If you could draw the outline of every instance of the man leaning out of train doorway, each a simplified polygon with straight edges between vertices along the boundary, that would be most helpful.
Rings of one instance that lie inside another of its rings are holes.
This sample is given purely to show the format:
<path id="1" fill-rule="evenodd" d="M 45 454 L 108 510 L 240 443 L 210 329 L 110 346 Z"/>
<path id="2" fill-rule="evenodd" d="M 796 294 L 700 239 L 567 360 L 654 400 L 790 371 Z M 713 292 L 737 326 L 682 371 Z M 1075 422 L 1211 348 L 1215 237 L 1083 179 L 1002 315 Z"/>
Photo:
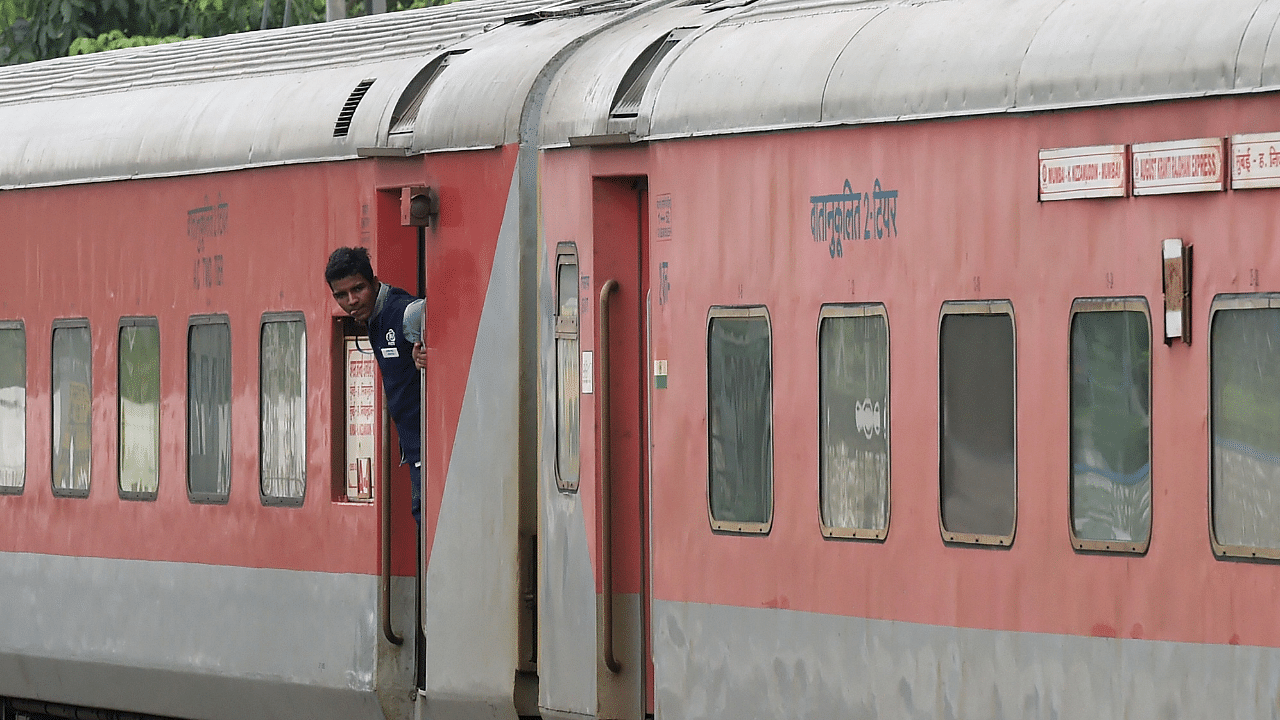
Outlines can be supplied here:
<path id="1" fill-rule="evenodd" d="M 401 462 L 409 464 L 412 490 L 411 512 L 416 523 L 420 524 L 421 488 L 420 417 L 420 369 L 425 365 L 421 334 L 425 301 L 403 290 L 379 281 L 373 272 L 367 248 L 339 247 L 330 255 L 325 271 L 325 279 L 341 309 L 368 329 L 368 339 L 379 368 L 390 416 L 397 430 L 401 452 Z"/>

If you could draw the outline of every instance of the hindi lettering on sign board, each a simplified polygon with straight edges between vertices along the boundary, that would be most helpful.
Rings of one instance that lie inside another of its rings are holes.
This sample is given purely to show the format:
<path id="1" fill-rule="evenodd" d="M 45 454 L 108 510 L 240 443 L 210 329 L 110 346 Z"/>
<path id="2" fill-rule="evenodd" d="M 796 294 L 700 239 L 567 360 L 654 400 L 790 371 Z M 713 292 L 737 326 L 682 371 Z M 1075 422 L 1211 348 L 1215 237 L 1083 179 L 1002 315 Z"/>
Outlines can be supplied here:
<path id="1" fill-rule="evenodd" d="M 1177 141 L 1134 144 L 1132 150 L 1133 194 L 1137 196 L 1178 193 L 1222 191 L 1225 187 L 1225 175 L 1223 166 L 1224 142 L 1223 138 L 1203 138 Z"/>
<path id="2" fill-rule="evenodd" d="M 1231 137 L 1231 186 L 1233 190 L 1244 189 L 1280 187 L 1280 133 L 1235 135 Z"/>
<path id="3" fill-rule="evenodd" d="M 1106 145 L 1070 148 L 1042 149 L 1039 153 L 1039 200 L 1046 201 L 1087 198 L 1125 197 L 1126 189 L 1125 145 Z"/>

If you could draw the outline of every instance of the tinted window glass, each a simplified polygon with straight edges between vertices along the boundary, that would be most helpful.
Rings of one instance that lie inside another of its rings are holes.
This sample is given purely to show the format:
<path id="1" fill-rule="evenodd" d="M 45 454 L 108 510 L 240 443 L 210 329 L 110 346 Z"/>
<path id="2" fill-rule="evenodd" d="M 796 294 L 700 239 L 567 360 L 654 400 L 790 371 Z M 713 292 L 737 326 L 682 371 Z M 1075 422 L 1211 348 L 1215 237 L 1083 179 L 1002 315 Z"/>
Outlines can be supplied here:
<path id="1" fill-rule="evenodd" d="M 856 315 L 822 317 L 819 334 L 820 394 L 820 510 L 823 527 L 832 529 L 883 531 L 887 528 L 889 505 L 889 437 L 888 326 L 883 314 L 861 314 L 862 309 L 828 308 L 823 313 L 858 312 Z"/>
<path id="2" fill-rule="evenodd" d="M 562 490 L 572 490 L 578 486 L 580 467 L 580 351 L 578 317 L 578 266 L 574 263 L 566 262 L 558 265 L 557 290 L 559 302 L 556 321 L 557 400 L 557 483 Z"/>
<path id="3" fill-rule="evenodd" d="M 90 482 L 92 389 L 91 382 L 91 336 L 87 321 L 55 321 L 53 332 L 52 407 L 52 479 L 55 495 L 88 496 Z"/>
<path id="4" fill-rule="evenodd" d="M 1016 505 L 1014 411 L 1015 383 L 1013 318 L 1009 314 L 944 314 L 941 327 L 941 512 L 944 531 L 980 537 L 948 538 L 958 540 L 995 542 L 1013 537 Z"/>
<path id="5" fill-rule="evenodd" d="M 26 350 L 25 331 L 20 323 L 2 323 L 0 327 L 0 492 L 15 492 L 23 488 L 25 473 L 26 423 Z"/>
<path id="6" fill-rule="evenodd" d="M 1215 538 L 1219 544 L 1280 551 L 1280 440 L 1280 308 L 1260 307 L 1223 310 L 1213 313 L 1211 336 L 1212 517 Z"/>
<path id="7" fill-rule="evenodd" d="M 719 312 L 737 312 L 736 316 L 714 316 L 710 319 L 708 346 L 709 446 L 709 493 L 710 513 L 715 527 L 728 530 L 765 531 L 772 514 L 772 406 L 770 332 L 768 320 L 763 310 L 730 309 Z"/>
<path id="8" fill-rule="evenodd" d="M 193 318 L 189 331 L 188 365 L 188 486 L 192 499 L 198 501 L 225 501 L 229 493 L 231 460 L 231 355 L 229 326 L 224 318 L 205 319 Z"/>
<path id="9" fill-rule="evenodd" d="M 1073 314 L 1071 337 L 1071 395 L 1072 529 L 1076 540 L 1144 545 L 1151 533 L 1150 405 L 1150 331 L 1146 313 L 1135 311 L 1093 311 Z"/>
<path id="10" fill-rule="evenodd" d="M 260 367 L 261 467 L 261 493 L 265 499 L 291 499 L 300 501 L 304 496 L 306 475 L 306 334 L 303 320 L 292 319 L 265 320 L 261 328 Z"/>
<path id="11" fill-rule="evenodd" d="M 159 332 L 154 320 L 129 320 L 119 330 L 119 490 L 127 497 L 154 497 L 158 487 L 160 380 L 159 362 L 160 358 Z"/>

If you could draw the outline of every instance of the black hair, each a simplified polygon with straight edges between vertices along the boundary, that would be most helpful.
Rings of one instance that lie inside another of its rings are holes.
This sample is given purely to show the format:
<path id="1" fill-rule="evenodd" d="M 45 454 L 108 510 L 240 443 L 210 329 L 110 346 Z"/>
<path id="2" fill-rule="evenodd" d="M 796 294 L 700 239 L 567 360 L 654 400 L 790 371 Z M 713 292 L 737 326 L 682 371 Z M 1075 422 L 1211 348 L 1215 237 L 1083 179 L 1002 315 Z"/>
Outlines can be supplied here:
<path id="1" fill-rule="evenodd" d="M 371 285 L 374 281 L 374 275 L 367 249 L 362 247 L 338 247 L 329 257 L 325 271 L 325 281 L 331 285 L 338 280 L 355 275 L 363 276 Z"/>

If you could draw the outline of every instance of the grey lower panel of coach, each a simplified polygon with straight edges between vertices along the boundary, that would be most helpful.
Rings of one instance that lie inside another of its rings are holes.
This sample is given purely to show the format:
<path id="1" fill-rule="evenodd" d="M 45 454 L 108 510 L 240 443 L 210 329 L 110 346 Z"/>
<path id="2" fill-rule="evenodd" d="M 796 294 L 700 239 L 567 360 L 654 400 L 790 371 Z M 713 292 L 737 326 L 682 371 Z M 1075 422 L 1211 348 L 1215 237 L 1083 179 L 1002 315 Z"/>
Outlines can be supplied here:
<path id="1" fill-rule="evenodd" d="M 255 718 L 383 718 L 376 685 L 400 681 L 377 674 L 400 675 L 402 663 L 379 659 L 378 578 L 373 576 L 0 552 L 0 603 L 7 620 L 0 624 L 0 696 L 43 700 L 80 706 L 119 709 L 164 716 L 236 720 Z M 402 608 L 412 592 L 412 579 L 399 579 L 392 590 Z M 403 617 L 400 628 L 412 630 L 412 617 Z"/>
<path id="2" fill-rule="evenodd" d="M 1030 718 L 1160 720 L 1171 718 L 1280 718 L 1280 649 L 969 629 L 845 617 L 795 611 L 658 601 L 654 602 L 655 690 L 658 717 L 698 720 L 705 718 L 857 718 L 868 720 L 984 718 Z"/>

